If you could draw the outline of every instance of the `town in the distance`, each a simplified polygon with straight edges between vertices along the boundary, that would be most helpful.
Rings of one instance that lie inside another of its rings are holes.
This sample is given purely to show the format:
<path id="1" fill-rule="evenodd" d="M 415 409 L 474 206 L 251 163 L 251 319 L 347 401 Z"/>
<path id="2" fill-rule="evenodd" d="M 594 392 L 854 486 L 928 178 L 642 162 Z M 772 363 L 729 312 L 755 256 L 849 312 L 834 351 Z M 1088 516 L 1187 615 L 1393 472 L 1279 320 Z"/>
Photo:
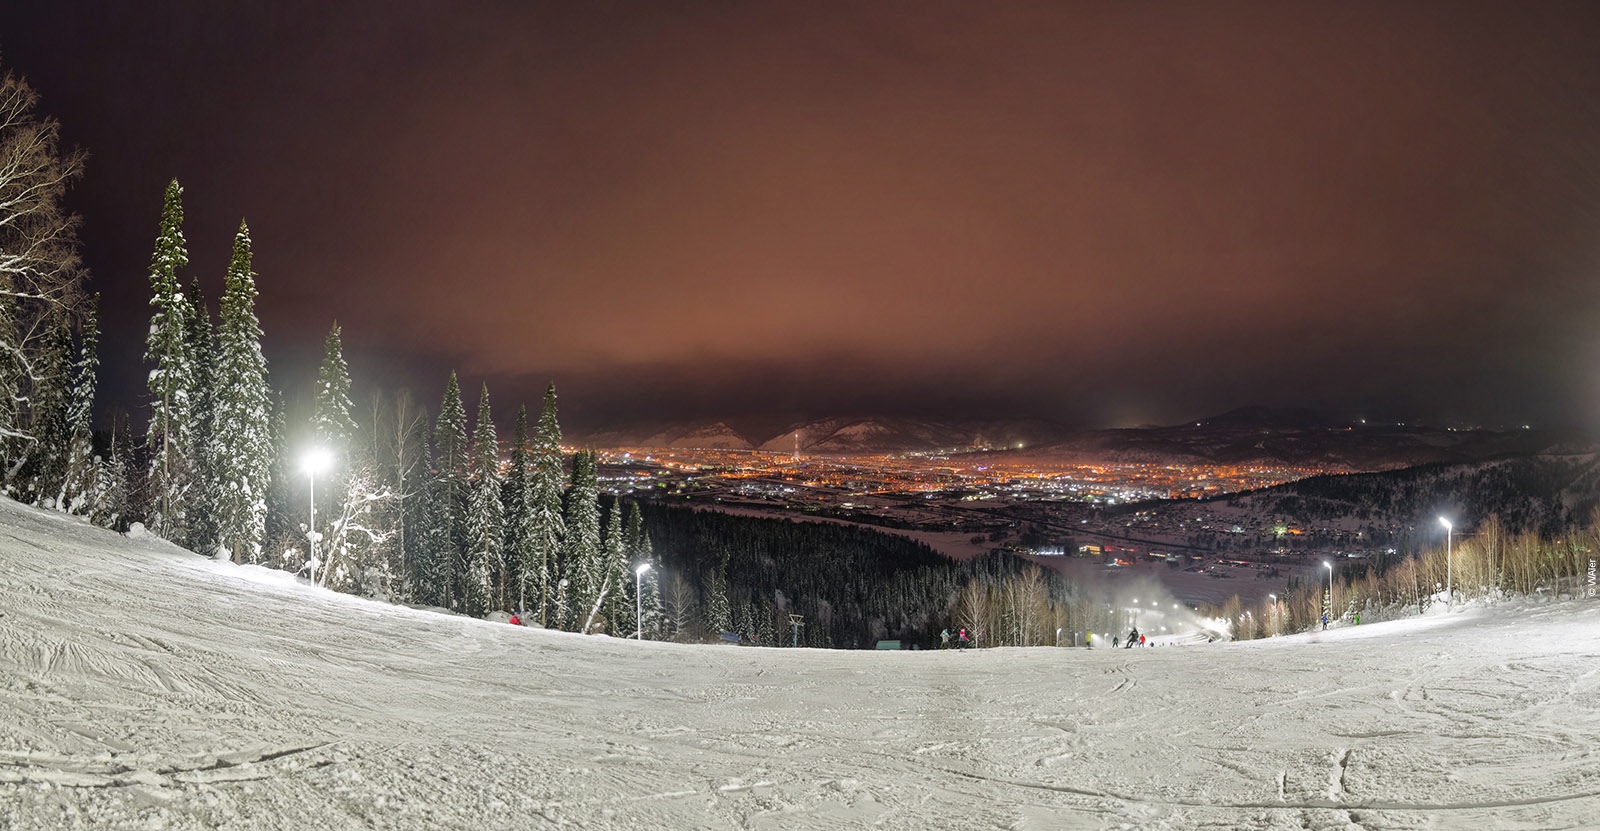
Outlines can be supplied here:
<path id="1" fill-rule="evenodd" d="M 598 434 L 601 483 L 610 492 L 735 514 L 857 524 L 912 538 L 959 560 L 996 550 L 1018 555 L 1079 580 L 1149 578 L 1189 605 L 1220 604 L 1233 596 L 1252 603 L 1284 591 L 1292 579 L 1313 579 L 1331 564 L 1367 565 L 1436 544 L 1443 530 L 1408 512 L 1351 504 L 1341 511 L 1305 511 L 1303 498 L 1279 487 L 1326 477 L 1438 468 L 1559 450 L 1562 437 L 1523 428 L 1460 428 L 1336 419 L 1312 412 L 1257 407 L 1171 427 L 1051 433 L 1043 427 L 985 424 L 982 429 L 900 418 L 834 419 L 802 423 L 759 444 L 721 424 Z M 984 434 L 1028 437 L 996 441 Z"/>

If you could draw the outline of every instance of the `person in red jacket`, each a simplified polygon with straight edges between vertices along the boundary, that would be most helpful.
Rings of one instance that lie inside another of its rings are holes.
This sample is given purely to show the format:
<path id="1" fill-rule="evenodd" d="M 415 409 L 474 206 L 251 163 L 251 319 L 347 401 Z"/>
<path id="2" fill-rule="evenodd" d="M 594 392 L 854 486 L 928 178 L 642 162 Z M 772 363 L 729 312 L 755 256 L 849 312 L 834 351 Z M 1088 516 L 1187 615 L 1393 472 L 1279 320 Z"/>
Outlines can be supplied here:
<path id="1" fill-rule="evenodd" d="M 517 613 L 513 612 L 508 622 L 512 625 L 521 625 L 521 620 Z"/>

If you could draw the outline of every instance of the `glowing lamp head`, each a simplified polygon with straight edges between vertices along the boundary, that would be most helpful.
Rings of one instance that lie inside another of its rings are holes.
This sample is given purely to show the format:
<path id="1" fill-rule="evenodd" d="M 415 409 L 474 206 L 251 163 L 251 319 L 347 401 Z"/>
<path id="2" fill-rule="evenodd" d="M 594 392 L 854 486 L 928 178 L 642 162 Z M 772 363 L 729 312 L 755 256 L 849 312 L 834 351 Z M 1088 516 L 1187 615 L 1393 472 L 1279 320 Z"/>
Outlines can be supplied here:
<path id="1" fill-rule="evenodd" d="M 1333 568 L 1331 563 L 1326 561 L 1322 564 L 1332 573 Z"/>
<path id="2" fill-rule="evenodd" d="M 652 568 L 650 563 L 641 563 L 636 569 L 636 575 L 640 576 Z"/>
<path id="3" fill-rule="evenodd" d="M 325 448 L 318 447 L 307 451 L 301 459 L 302 469 L 309 475 L 315 475 L 331 467 L 333 462 L 332 454 Z"/>
<path id="4" fill-rule="evenodd" d="M 1448 531 L 1453 529 L 1452 523 L 1446 518 L 1441 516 L 1439 517 L 1439 521 Z"/>

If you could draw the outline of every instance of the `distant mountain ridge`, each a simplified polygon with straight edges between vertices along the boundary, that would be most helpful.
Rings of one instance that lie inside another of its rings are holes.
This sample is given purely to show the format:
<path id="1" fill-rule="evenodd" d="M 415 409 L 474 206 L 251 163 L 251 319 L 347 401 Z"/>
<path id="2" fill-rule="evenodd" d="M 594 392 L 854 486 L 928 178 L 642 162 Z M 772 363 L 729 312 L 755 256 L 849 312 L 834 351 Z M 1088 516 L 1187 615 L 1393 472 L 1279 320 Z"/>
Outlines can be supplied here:
<path id="1" fill-rule="evenodd" d="M 1385 470 L 1431 463 L 1458 463 L 1593 446 L 1588 437 L 1529 430 L 1456 429 L 1391 423 L 1368 424 L 1315 410 L 1247 407 L 1196 421 L 1172 426 L 1079 430 L 1040 420 L 968 420 L 873 416 L 827 418 L 794 423 L 775 435 L 749 436 L 721 421 L 644 427 L 611 431 L 574 439 L 593 446 L 610 448 L 751 450 L 791 453 L 838 456 L 925 453 L 993 454 L 996 458 L 1036 458 L 1042 461 L 1168 464 L 1218 464 L 1301 467 L 1341 471 Z"/>

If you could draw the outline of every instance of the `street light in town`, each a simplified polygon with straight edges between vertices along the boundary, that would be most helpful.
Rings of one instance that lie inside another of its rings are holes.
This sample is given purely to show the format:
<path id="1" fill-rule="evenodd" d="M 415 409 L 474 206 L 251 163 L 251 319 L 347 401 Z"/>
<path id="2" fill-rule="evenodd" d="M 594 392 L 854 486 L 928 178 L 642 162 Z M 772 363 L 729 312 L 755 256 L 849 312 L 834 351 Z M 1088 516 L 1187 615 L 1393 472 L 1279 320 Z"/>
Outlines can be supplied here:
<path id="1" fill-rule="evenodd" d="M 642 575 L 651 568 L 651 564 L 647 562 L 637 566 L 636 571 L 636 640 L 642 640 Z"/>
<path id="2" fill-rule="evenodd" d="M 1447 532 L 1447 611 L 1453 611 L 1453 566 L 1452 547 L 1453 525 L 1447 518 L 1440 516 L 1439 521 L 1445 528 Z"/>
<path id="3" fill-rule="evenodd" d="M 302 467 L 308 477 L 309 505 L 309 516 L 307 530 L 309 550 L 310 577 L 312 584 L 316 585 L 317 549 L 318 535 L 315 530 L 315 507 L 314 484 L 316 475 L 331 466 L 332 456 L 326 448 L 317 447 L 310 450 L 302 457 Z"/>

